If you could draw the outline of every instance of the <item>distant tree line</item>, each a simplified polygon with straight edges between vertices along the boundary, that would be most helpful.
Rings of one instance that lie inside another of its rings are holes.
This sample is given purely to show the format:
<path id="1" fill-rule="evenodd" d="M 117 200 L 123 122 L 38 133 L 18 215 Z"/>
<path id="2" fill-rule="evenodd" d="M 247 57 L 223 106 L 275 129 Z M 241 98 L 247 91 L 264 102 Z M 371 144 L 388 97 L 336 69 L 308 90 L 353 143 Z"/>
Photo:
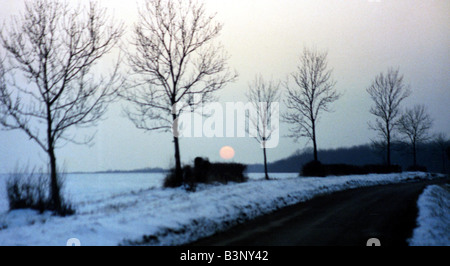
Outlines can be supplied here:
<path id="1" fill-rule="evenodd" d="M 361 166 L 371 164 L 386 164 L 386 154 L 380 151 L 371 144 L 352 146 L 334 149 L 329 149 L 319 150 L 321 157 L 321 161 L 325 164 L 346 164 L 351 163 L 352 165 Z M 417 159 L 422 167 L 426 167 L 427 171 L 442 173 L 450 173 L 450 139 L 443 139 L 437 136 L 433 140 L 426 143 L 420 143 L 417 147 L 418 152 Z M 267 164 L 272 173 L 282 172 L 300 173 L 302 166 L 311 161 L 313 154 L 313 149 L 305 149 L 283 159 L 281 159 Z M 393 164 L 399 165 L 403 170 L 407 170 L 412 165 L 413 155 L 410 151 L 409 145 L 399 142 L 394 142 L 392 145 L 391 159 Z M 250 164 L 247 168 L 247 172 L 263 172 L 263 166 L 260 164 Z"/>

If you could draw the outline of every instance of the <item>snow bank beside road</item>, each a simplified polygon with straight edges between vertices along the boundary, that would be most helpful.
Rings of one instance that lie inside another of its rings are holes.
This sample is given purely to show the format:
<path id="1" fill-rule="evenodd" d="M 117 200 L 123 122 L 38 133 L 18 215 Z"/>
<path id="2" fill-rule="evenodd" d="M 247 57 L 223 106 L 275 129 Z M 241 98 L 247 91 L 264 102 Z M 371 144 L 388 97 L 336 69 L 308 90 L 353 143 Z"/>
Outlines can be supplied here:
<path id="1" fill-rule="evenodd" d="M 165 189 L 157 187 L 106 196 L 101 201 L 97 198 L 83 201 L 78 205 L 74 202 L 78 214 L 67 217 L 58 217 L 47 214 L 40 215 L 33 211 L 19 210 L 0 214 L 0 245 L 65 245 L 69 238 L 78 238 L 82 245 L 111 245 L 126 244 L 175 245 L 185 244 L 226 229 L 260 215 L 266 214 L 283 207 L 308 200 L 315 196 L 358 187 L 397 183 L 415 179 L 426 179 L 433 178 L 430 174 L 409 172 L 409 173 L 318 178 L 288 178 L 276 180 L 251 180 L 245 183 L 234 183 L 226 185 L 201 185 L 194 194 L 181 189 Z"/>
<path id="2" fill-rule="evenodd" d="M 441 186 L 435 185 L 429 185 L 420 196 L 417 203 L 419 211 L 419 214 L 417 220 L 418 227 L 414 229 L 412 238 L 408 240 L 410 246 L 450 246 L 450 185 L 445 185 Z"/>

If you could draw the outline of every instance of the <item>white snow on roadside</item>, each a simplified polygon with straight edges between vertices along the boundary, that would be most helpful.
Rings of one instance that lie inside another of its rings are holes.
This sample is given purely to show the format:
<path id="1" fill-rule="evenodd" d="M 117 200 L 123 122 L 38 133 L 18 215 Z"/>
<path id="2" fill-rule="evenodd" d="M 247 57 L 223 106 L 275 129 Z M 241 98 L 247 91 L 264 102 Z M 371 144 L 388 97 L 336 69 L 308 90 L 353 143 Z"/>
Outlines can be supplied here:
<path id="1" fill-rule="evenodd" d="M 450 246 L 450 185 L 445 185 L 441 186 L 437 185 L 431 185 L 426 187 L 419 197 L 417 204 L 419 211 L 417 222 L 418 227 L 414 229 L 412 238 L 408 240 L 410 246 Z"/>
<path id="2" fill-rule="evenodd" d="M 65 245 L 69 238 L 78 238 L 82 245 L 117 245 L 140 244 L 157 245 L 176 245 L 185 244 L 226 229 L 260 215 L 269 213 L 285 206 L 308 200 L 315 196 L 358 187 L 404 182 L 412 180 L 437 178 L 437 176 L 418 172 L 407 172 L 399 174 L 379 174 L 316 178 L 285 177 L 273 180 L 252 179 L 245 183 L 230 183 L 226 185 L 200 185 L 195 193 L 187 192 L 181 188 L 169 189 L 152 186 L 139 189 L 121 190 L 111 194 L 107 188 L 103 191 L 98 191 L 90 196 L 70 195 L 77 211 L 76 215 L 65 217 L 54 216 L 49 213 L 40 214 L 31 210 L 17 210 L 0 213 L 0 245 L 51 245 L 56 246 Z"/>

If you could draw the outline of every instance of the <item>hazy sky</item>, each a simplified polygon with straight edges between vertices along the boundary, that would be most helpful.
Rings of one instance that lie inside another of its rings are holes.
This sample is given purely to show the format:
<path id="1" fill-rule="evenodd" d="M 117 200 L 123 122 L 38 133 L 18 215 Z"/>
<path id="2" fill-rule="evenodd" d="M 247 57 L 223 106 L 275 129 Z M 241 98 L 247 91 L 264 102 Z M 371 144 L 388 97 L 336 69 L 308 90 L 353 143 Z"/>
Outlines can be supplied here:
<path id="1" fill-rule="evenodd" d="M 444 132 L 450 136 L 450 71 L 450 1 L 421 0 L 417 1 L 389 0 L 313 0 L 205 0 L 209 12 L 217 12 L 216 19 L 225 25 L 219 39 L 230 56 L 229 65 L 239 73 L 237 81 L 226 86 L 219 94 L 221 102 L 245 101 L 244 94 L 255 75 L 259 73 L 268 78 L 285 80 L 289 73 L 295 70 L 299 56 L 305 46 L 328 51 L 329 67 L 333 68 L 333 78 L 337 81 L 336 89 L 344 95 L 333 106 L 334 112 L 323 114 L 318 127 L 318 149 L 344 147 L 367 143 L 376 135 L 368 129 L 367 122 L 374 119 L 369 113 L 371 102 L 366 90 L 375 76 L 391 67 L 398 68 L 414 93 L 405 101 L 405 105 L 425 104 L 434 120 L 433 132 Z M 81 136 L 94 130 L 98 133 L 91 147 L 68 144 L 57 150 L 58 163 L 70 171 L 91 171 L 113 169 L 130 169 L 146 167 L 168 167 L 174 164 L 172 138 L 170 133 L 144 132 L 135 128 L 122 113 L 123 101 L 112 104 L 106 116 L 96 129 L 76 131 Z M 234 147 L 236 154 L 233 161 L 248 163 L 262 163 L 262 152 L 257 142 L 249 138 L 185 138 L 180 141 L 182 162 L 189 163 L 197 156 L 209 157 L 211 161 L 221 161 L 218 150 L 225 145 Z M 16 165 L 43 165 L 47 160 L 46 155 L 20 131 L 0 131 L 0 173 L 13 170 Z M 281 124 L 281 137 L 278 147 L 268 151 L 268 160 L 272 161 L 286 157 L 308 145 L 306 138 L 296 142 L 282 135 L 288 134 L 286 125 Z M 123 20 L 130 29 L 136 18 L 136 5 L 133 1 L 103 0 L 102 5 L 109 8 L 118 20 Z M 0 0 L 0 21 L 8 22 L 10 15 L 20 11 L 22 3 L 16 0 Z"/>

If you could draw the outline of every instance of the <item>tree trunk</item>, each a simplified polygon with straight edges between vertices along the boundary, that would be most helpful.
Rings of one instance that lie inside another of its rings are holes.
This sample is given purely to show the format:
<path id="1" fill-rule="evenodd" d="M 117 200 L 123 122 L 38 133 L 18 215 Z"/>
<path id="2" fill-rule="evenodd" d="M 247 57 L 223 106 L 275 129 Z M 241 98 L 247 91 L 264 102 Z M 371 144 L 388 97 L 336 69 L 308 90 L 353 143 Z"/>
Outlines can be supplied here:
<path id="1" fill-rule="evenodd" d="M 179 146 L 178 131 L 177 133 L 178 127 L 177 120 L 177 116 L 176 114 L 172 114 L 173 121 L 174 139 L 173 138 L 174 143 L 175 155 L 175 182 L 177 186 L 181 186 L 183 183 L 183 175 L 181 167 L 180 150 Z"/>
<path id="2" fill-rule="evenodd" d="M 176 184 L 178 185 L 182 185 L 183 181 L 180 156 L 179 142 L 178 137 L 174 137 L 175 158 L 175 172 Z"/>
<path id="3" fill-rule="evenodd" d="M 50 109 L 48 106 L 47 129 L 47 135 L 48 147 L 47 152 L 49 157 L 50 169 L 50 191 L 51 199 L 53 206 L 52 206 L 58 214 L 61 210 L 61 203 L 59 183 L 58 181 L 57 172 L 56 158 L 54 148 L 54 143 L 52 135 L 52 119 L 50 115 Z"/>
<path id="4" fill-rule="evenodd" d="M 56 157 L 54 151 L 53 145 L 49 145 L 49 149 L 48 153 L 50 161 L 50 176 L 51 198 L 53 206 L 53 207 L 58 214 L 60 212 L 62 208 L 61 204 L 60 189 L 59 185 L 57 172 Z"/>
<path id="5" fill-rule="evenodd" d="M 265 178 L 267 180 L 269 180 L 268 169 L 267 164 L 267 160 L 266 149 L 267 148 L 263 147 L 264 160 L 264 164 Z"/>
<path id="6" fill-rule="evenodd" d="M 317 145 L 316 139 L 315 124 L 313 120 L 312 129 L 313 132 L 312 136 L 313 134 L 312 138 L 313 144 L 314 157 L 314 161 L 318 162 L 318 158 Z"/>
<path id="7" fill-rule="evenodd" d="M 386 161 L 387 159 L 387 165 L 390 166 L 391 164 L 391 145 L 390 134 L 388 131 L 387 142 L 387 156 Z"/>
<path id="8" fill-rule="evenodd" d="M 316 140 L 314 138 L 313 142 L 314 150 L 314 161 L 318 161 L 318 157 L 317 148 Z"/>
<path id="9" fill-rule="evenodd" d="M 415 168 L 417 167 L 417 163 L 416 148 L 416 144 L 417 143 L 413 142 L 413 167 Z"/>
<path id="10" fill-rule="evenodd" d="M 51 114 L 50 105 L 51 104 L 47 103 L 47 142 L 48 146 L 47 153 L 49 157 L 50 169 L 50 191 L 52 206 L 57 213 L 60 213 L 61 209 L 62 209 L 59 184 L 58 180 L 56 160 L 53 133 L 52 127 L 53 121 Z"/>

